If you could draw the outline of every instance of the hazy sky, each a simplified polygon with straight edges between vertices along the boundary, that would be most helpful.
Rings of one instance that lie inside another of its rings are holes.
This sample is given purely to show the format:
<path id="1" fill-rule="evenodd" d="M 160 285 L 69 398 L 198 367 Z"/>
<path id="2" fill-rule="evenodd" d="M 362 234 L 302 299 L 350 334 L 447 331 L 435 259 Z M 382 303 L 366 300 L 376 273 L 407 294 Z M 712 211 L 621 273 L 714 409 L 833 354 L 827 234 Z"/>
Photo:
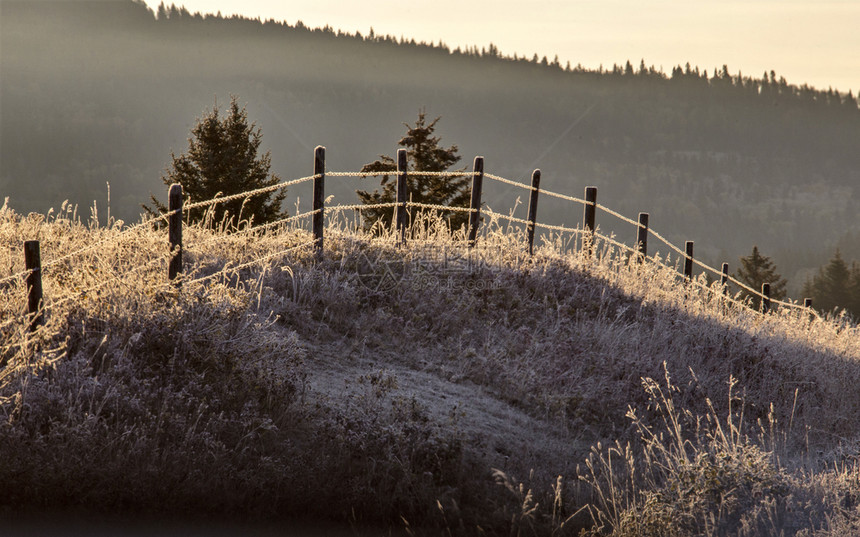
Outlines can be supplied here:
<path id="1" fill-rule="evenodd" d="M 234 14 L 286 21 L 293 25 L 298 19 L 312 27 L 329 25 L 336 29 L 366 34 L 371 25 L 378 34 L 389 34 L 458 46 L 495 44 L 506 54 L 559 56 L 561 62 L 593 68 L 631 61 L 638 67 L 640 58 L 670 73 L 672 66 L 688 62 L 710 71 L 727 63 L 731 72 L 760 77 L 765 70 L 774 70 L 793 84 L 807 83 L 823 89 L 830 87 L 844 91 L 860 89 L 860 0 L 718 0 L 437 0 L 430 2 L 383 0 L 178 0 L 192 12 Z M 161 0 L 145 0 L 154 10 Z"/>

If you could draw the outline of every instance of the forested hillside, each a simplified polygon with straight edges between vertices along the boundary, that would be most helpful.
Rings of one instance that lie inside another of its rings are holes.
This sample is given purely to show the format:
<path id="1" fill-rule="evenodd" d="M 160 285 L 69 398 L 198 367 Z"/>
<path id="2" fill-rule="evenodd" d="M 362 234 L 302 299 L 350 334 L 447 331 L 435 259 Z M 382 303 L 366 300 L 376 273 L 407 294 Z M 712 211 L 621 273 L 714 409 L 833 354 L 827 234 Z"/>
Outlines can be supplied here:
<path id="1" fill-rule="evenodd" d="M 94 199 L 104 209 L 109 181 L 112 214 L 133 221 L 151 192 L 163 196 L 160 178 L 172 152 L 183 152 L 190 127 L 204 110 L 237 94 L 263 132 L 263 146 L 272 152 L 272 170 L 284 179 L 310 173 L 314 145 L 326 144 L 330 170 L 356 170 L 382 153 L 391 154 L 403 128 L 425 106 L 430 117 L 442 116 L 438 131 L 447 143 L 458 144 L 465 163 L 478 154 L 485 156 L 487 170 L 524 179 L 536 166 L 543 170 L 543 187 L 580 196 L 585 185 L 598 185 L 600 202 L 628 214 L 649 211 L 653 227 L 676 241 L 697 240 L 697 254 L 707 260 L 736 262 L 756 244 L 774 259 L 794 290 L 803 284 L 801 271 L 824 264 L 840 240 L 845 259 L 860 259 L 860 244 L 848 239 L 860 231 L 855 191 L 860 179 L 860 110 L 853 94 L 792 85 L 773 72 L 750 77 L 721 66 L 651 66 L 636 59 L 597 71 L 561 65 L 551 59 L 502 57 L 494 46 L 464 51 L 375 35 L 343 35 L 333 30 L 191 14 L 181 9 L 165 9 L 159 16 L 137 1 L 118 0 L 107 2 L 3 2 L 0 6 L 0 191 L 17 211 L 46 211 L 67 199 L 88 207 Z M 326 189 L 339 201 L 354 203 L 356 189 L 369 190 L 377 185 L 371 179 L 351 183 L 331 181 Z M 497 187 L 484 198 L 495 210 L 509 210 L 519 193 Z M 542 220 L 573 225 L 580 219 L 548 201 L 541 208 Z M 311 192 L 291 191 L 288 198 L 307 206 Z"/>

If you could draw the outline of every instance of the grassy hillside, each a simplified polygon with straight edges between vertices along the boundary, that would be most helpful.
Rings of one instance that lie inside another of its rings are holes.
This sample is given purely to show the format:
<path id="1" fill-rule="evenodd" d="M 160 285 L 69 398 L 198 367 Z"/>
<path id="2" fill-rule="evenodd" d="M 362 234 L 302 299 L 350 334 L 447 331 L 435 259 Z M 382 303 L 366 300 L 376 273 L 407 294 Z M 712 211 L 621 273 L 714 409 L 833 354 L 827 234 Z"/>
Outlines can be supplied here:
<path id="1" fill-rule="evenodd" d="M 106 183 L 110 181 L 112 214 L 133 221 L 151 192 L 163 196 L 160 177 L 172 151 L 183 152 L 193 121 L 217 101 L 228 103 L 230 93 L 237 94 L 263 132 L 264 149 L 272 150 L 273 171 L 286 178 L 309 173 L 313 146 L 327 145 L 331 170 L 352 170 L 394 151 L 395 144 L 421 107 L 442 118 L 439 131 L 445 143 L 458 145 L 466 163 L 476 155 L 486 156 L 487 170 L 528 177 L 533 168 L 542 168 L 545 186 L 564 192 L 580 192 L 587 184 L 601 187 L 601 199 L 629 214 L 649 211 L 673 241 L 696 240 L 702 257 L 716 264 L 749 254 L 755 244 L 773 258 L 795 293 L 803 283 L 804 271 L 826 263 L 840 239 L 845 259 L 859 259 L 856 190 L 859 166 L 860 111 L 851 92 L 793 84 L 774 73 L 740 73 L 721 66 L 696 66 L 695 58 L 678 57 L 679 66 L 658 70 L 637 58 L 618 58 L 619 65 L 593 70 L 563 66 L 539 58 L 505 58 L 494 48 L 464 51 L 381 36 L 344 35 L 335 31 L 249 20 L 195 16 L 178 10 L 159 19 L 143 5 L 132 1 L 3 1 L 0 15 L 0 191 L 18 212 L 44 212 L 68 199 L 82 206 L 107 203 Z M 339 201 L 353 203 L 356 189 L 367 190 L 371 181 L 329 185 Z M 546 205 L 541 212 L 553 224 L 570 220 L 565 206 Z M 509 207 L 511 191 L 487 192 L 485 198 L 494 207 Z"/>
<path id="2" fill-rule="evenodd" d="M 585 256 L 573 240 L 544 235 L 532 258 L 525 253 L 523 235 L 497 221 L 487 221 L 476 249 L 470 251 L 431 216 L 416 223 L 403 247 L 390 236 L 355 233 L 352 223 L 331 219 L 323 258 L 317 259 L 301 226 L 224 232 L 192 225 L 185 230 L 186 275 L 180 289 L 166 281 L 166 232 L 83 219 L 67 209 L 55 214 L 22 216 L 4 206 L 0 218 L 2 314 L 0 474 L 3 518 L 52 513 L 193 519 L 319 521 L 445 534 L 602 535 L 843 535 L 860 531 L 860 391 L 860 333 L 841 319 L 813 319 L 791 309 L 764 316 L 730 302 L 703 285 L 683 284 L 675 269 L 651 259 L 640 265 L 599 243 L 599 256 Z M 47 323 L 35 334 L 27 334 L 20 240 L 38 237 L 42 243 Z"/>

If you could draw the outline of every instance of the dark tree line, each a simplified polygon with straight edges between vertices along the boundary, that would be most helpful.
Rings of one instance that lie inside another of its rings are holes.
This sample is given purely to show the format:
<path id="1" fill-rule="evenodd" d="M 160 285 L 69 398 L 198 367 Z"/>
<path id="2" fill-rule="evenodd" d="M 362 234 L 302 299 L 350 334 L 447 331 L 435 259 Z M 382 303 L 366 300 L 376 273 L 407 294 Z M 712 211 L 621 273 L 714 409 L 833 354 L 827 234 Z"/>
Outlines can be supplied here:
<path id="1" fill-rule="evenodd" d="M 813 298 L 813 306 L 821 312 L 830 313 L 844 310 L 856 320 L 860 318 L 860 264 L 856 261 L 849 263 L 844 260 L 838 248 L 827 264 L 819 268 L 817 272 L 804 283 L 803 290 L 804 296 Z"/>

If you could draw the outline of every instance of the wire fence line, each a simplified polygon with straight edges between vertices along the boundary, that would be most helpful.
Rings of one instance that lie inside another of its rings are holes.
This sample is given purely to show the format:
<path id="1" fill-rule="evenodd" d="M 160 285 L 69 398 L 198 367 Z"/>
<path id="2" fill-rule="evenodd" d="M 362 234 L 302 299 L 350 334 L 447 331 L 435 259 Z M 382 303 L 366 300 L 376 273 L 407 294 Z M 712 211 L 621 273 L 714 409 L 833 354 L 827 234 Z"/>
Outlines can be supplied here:
<path id="1" fill-rule="evenodd" d="M 68 302 L 82 298 L 86 298 L 92 292 L 111 284 L 124 282 L 130 276 L 144 271 L 157 265 L 166 263 L 166 259 L 161 257 L 156 257 L 148 262 L 129 269 L 121 273 L 115 275 L 107 279 L 80 290 L 76 290 L 60 297 L 52 301 L 44 306 L 43 311 L 47 311 L 58 308 Z"/>
<path id="2" fill-rule="evenodd" d="M 46 261 L 40 266 L 43 270 L 59 263 L 82 255 L 107 245 L 124 239 L 127 234 L 155 224 L 161 221 L 165 221 L 171 216 L 179 213 L 210 206 L 220 203 L 224 203 L 238 199 L 244 199 L 278 190 L 309 181 L 318 178 L 317 174 L 296 179 L 280 182 L 276 184 L 228 196 L 217 196 L 210 199 L 188 204 L 184 204 L 181 210 L 168 210 L 156 216 L 144 217 L 142 221 L 123 230 L 118 234 L 96 242 L 57 258 Z M 26 270 L 0 279 L 0 284 L 28 275 L 33 270 Z"/>
<path id="3" fill-rule="evenodd" d="M 300 220 L 323 212 L 322 208 L 305 212 L 289 217 L 277 220 L 269 223 L 252 226 L 248 226 L 240 230 L 230 232 L 227 236 L 231 238 L 247 235 L 264 230 L 273 228 Z M 224 241 L 225 235 L 215 234 L 212 237 L 193 243 L 193 248 L 204 246 L 216 241 Z M 186 252 L 191 249 L 186 248 Z"/>
<path id="4" fill-rule="evenodd" d="M 182 211 L 184 212 L 220 203 L 223 203 L 239 199 L 246 199 L 254 196 L 271 192 L 316 179 L 320 175 L 312 175 L 292 180 L 286 181 L 273 185 L 243 192 L 227 196 L 217 196 L 208 200 L 201 201 L 185 205 L 183 203 Z"/>
<path id="5" fill-rule="evenodd" d="M 299 249 L 314 245 L 316 241 L 314 238 L 294 246 L 261 256 L 236 266 L 228 265 L 213 274 L 189 280 L 187 283 L 191 284 L 200 283 L 212 279 L 230 272 L 235 272 L 255 265 L 273 258 L 278 257 Z"/>
<path id="6" fill-rule="evenodd" d="M 174 215 L 239 199 L 245 199 L 325 177 L 374 177 L 404 173 L 394 170 L 386 172 L 323 172 L 227 196 L 220 196 L 184 205 L 180 208 L 147 218 L 113 235 L 44 263 L 40 269 L 27 269 L 0 279 L 0 285 L 24 278 L 34 273 L 96 250 L 100 247 L 123 240 L 131 233 L 153 225 Z M 268 223 L 233 231 L 229 235 L 237 236 L 271 228 L 314 216 L 324 212 L 363 211 L 386 208 L 406 207 L 443 212 L 481 213 L 493 219 L 503 219 L 509 222 L 561 233 L 583 234 L 588 233 L 621 251 L 638 252 L 632 247 L 584 226 L 575 228 L 561 225 L 552 225 L 499 213 L 488 207 L 457 207 L 409 201 L 369 204 L 337 205 L 325 205 L 310 211 Z M 644 229 L 682 258 L 688 258 L 687 253 L 676 246 L 660 234 L 644 225 L 598 203 L 536 187 L 496 175 L 480 172 L 481 176 L 497 182 L 597 209 L 639 229 Z M 57 297 L 52 297 L 50 303 L 43 306 L 43 311 L 58 307 L 72 300 L 83 297 L 96 290 L 160 263 L 165 263 L 167 257 L 157 257 L 149 262 L 118 274 L 82 290 L 77 289 Z M 236 271 L 317 243 L 318 237 L 296 245 L 264 255 L 236 266 L 226 266 L 217 273 L 196 279 L 186 280 L 188 284 L 207 280 L 230 271 Z M 772 299 L 729 275 L 726 280 L 753 296 L 768 300 L 773 305 L 779 305 L 791 308 L 808 308 L 794 302 Z M 478 172 L 465 171 L 407 171 L 407 176 L 420 177 L 424 176 L 453 177 L 477 176 Z M 728 275 L 692 257 L 692 263 L 707 271 L 724 278 Z M 23 314 L 19 317 L 5 320 L 0 326 L 0 330 L 6 329 L 28 314 Z M 222 238 L 219 234 L 194 245 L 201 246 Z M 672 268 L 661 261 L 654 260 L 662 266 Z"/>
<path id="7" fill-rule="evenodd" d="M 624 222 L 632 225 L 637 229 L 645 229 L 657 239 L 682 257 L 686 258 L 688 253 L 676 246 L 662 235 L 646 226 L 599 203 L 594 203 L 596 208 Z M 592 203 L 585 200 L 539 188 L 535 188 L 530 185 L 514 181 L 501 177 L 485 173 L 484 177 L 506 184 L 513 185 L 531 191 L 539 191 L 541 195 L 545 195 L 562 199 L 583 205 L 588 205 Z M 794 308 L 805 308 L 800 304 L 789 301 L 783 301 L 767 297 L 759 290 L 754 289 L 730 275 L 726 279 L 750 294 L 762 299 L 767 299 L 773 304 Z M 724 276 L 722 271 L 708 265 L 693 257 L 692 260 L 693 264 L 718 276 Z M 550 226 L 545 224 L 535 223 L 535 227 L 566 231 L 582 231 L 556 226 Z M 529 221 L 518 219 L 495 213 L 493 214 L 510 220 L 529 225 Z M 605 240 L 609 239 L 605 236 L 601 236 Z"/>
<path id="8" fill-rule="evenodd" d="M 11 282 L 25 278 L 35 271 L 32 269 L 26 269 L 24 270 L 10 275 L 1 279 L 0 280 L 0 285 L 6 284 L 7 282 Z"/>
<path id="9" fill-rule="evenodd" d="M 325 172 L 325 176 L 330 177 L 355 177 L 362 178 L 395 175 L 399 173 L 396 169 L 386 171 L 360 172 Z M 460 177 L 473 176 L 475 172 L 463 171 L 414 171 L 406 171 L 408 176 L 424 176 L 447 177 L 459 178 Z"/>
<path id="10" fill-rule="evenodd" d="M 386 203 L 368 204 L 336 205 L 332 206 L 326 206 L 326 210 L 341 212 L 351 210 L 371 210 L 385 208 L 392 208 L 397 207 L 402 204 L 395 202 L 384 202 Z"/>

